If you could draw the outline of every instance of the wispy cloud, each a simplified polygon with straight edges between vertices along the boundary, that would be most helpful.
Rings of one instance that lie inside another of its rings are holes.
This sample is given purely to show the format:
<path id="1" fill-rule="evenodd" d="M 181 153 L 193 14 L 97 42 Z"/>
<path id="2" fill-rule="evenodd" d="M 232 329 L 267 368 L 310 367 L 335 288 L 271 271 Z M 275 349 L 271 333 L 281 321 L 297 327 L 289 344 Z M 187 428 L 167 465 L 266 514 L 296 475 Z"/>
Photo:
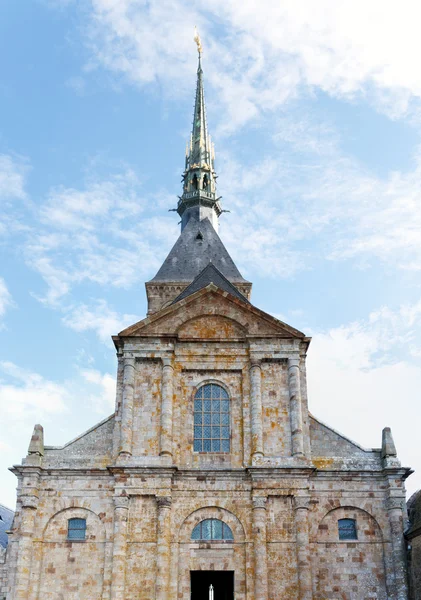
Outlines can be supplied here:
<path id="1" fill-rule="evenodd" d="M 416 437 L 416 420 L 411 421 L 410 415 L 416 415 L 418 410 L 418 391 L 421 385 L 421 371 L 419 361 L 419 341 L 421 334 L 421 301 L 411 305 L 404 305 L 398 308 L 382 307 L 370 314 L 367 319 L 353 322 L 325 331 L 314 331 L 308 356 L 309 402 L 310 410 L 318 417 L 364 445 L 378 447 L 381 442 L 381 427 L 392 426 L 400 457 L 405 464 L 421 471 L 421 460 L 413 442 Z M 377 423 L 378 433 L 372 427 Z M 410 480 L 409 485 L 411 489 L 413 485 Z"/>
<path id="2" fill-rule="evenodd" d="M 101 286 L 108 286 L 127 289 L 141 281 L 154 268 L 158 269 L 162 251 L 162 241 L 168 239 L 169 233 L 176 231 L 176 224 L 169 217 L 156 219 L 153 212 L 161 208 L 152 195 L 141 195 L 141 183 L 132 170 L 124 169 L 107 178 L 90 180 L 83 189 L 59 187 L 52 189 L 36 215 L 41 225 L 27 237 L 24 246 L 26 262 L 41 275 L 47 285 L 47 293 L 37 298 L 52 306 L 63 307 L 62 299 L 83 282 L 91 282 Z"/>
<path id="3" fill-rule="evenodd" d="M 359 267 L 372 265 L 377 260 L 397 269 L 419 271 L 421 263 L 421 215 L 419 208 L 421 201 L 421 159 L 416 159 L 414 169 L 407 171 L 394 171 L 382 177 L 370 171 L 355 159 L 342 154 L 328 128 L 321 127 L 317 139 L 309 135 L 305 138 L 306 154 L 298 159 L 290 155 L 289 151 L 301 137 L 299 128 L 295 130 L 291 124 L 287 136 L 278 136 L 278 129 L 274 130 L 275 148 L 271 154 L 254 164 L 247 160 L 242 164 L 239 158 L 225 152 L 221 162 L 221 194 L 228 199 L 232 214 L 223 218 L 221 230 L 228 247 L 239 261 L 247 257 L 244 267 L 250 272 L 257 270 L 268 276 L 288 276 L 298 271 L 313 268 L 322 261 L 351 261 Z M 325 138 L 328 147 L 323 154 L 318 150 Z"/>
<path id="4" fill-rule="evenodd" d="M 121 315 L 109 307 L 105 300 L 98 300 L 95 305 L 89 306 L 82 304 L 71 308 L 63 319 L 64 324 L 77 332 L 94 331 L 100 340 L 106 343 L 110 343 L 110 338 L 126 327 L 138 321 L 140 317 L 135 315 L 125 314 Z"/>
<path id="5" fill-rule="evenodd" d="M 0 363 L 0 372 L 3 376 L 0 380 L 0 402 L 2 409 L 4 415 L 12 415 L 18 418 L 29 414 L 34 415 L 34 413 L 55 413 L 65 411 L 68 398 L 68 393 L 64 387 L 52 381 L 47 380 L 38 374 L 22 368 L 13 363 L 4 361 Z M 7 375 L 7 381 L 4 380 Z"/>
<path id="6" fill-rule="evenodd" d="M 49 379 L 34 371 L 11 362 L 3 361 L 0 365 L 0 404 L 2 411 L 2 435 L 0 459 L 0 471 L 2 486 L 3 501 L 13 507 L 15 503 L 15 484 L 14 479 L 7 470 L 10 465 L 20 462 L 20 457 L 25 456 L 34 424 L 39 423 L 44 425 L 46 444 L 61 445 L 87 429 L 98 417 L 103 418 L 113 412 L 115 401 L 115 379 L 112 375 L 93 368 L 74 369 L 74 377 L 64 380 Z"/>
<path id="7" fill-rule="evenodd" d="M 363 94 L 380 110 L 386 111 L 392 116 L 401 115 L 408 111 L 412 98 L 421 98 L 421 86 L 418 75 L 417 57 L 421 50 L 417 24 L 421 15 L 419 3 L 413 0 L 398 9 L 379 0 L 373 0 L 369 5 L 361 0 L 348 4 L 332 0 L 274 3 L 270 1 L 208 0 L 205 12 L 197 5 L 181 0 L 165 0 L 145 4 L 130 0 L 114 3 L 107 0 L 94 0 L 92 7 L 89 41 L 92 53 L 92 63 L 124 76 L 130 81 L 142 85 L 162 83 L 169 94 L 185 92 L 195 59 L 191 41 L 193 25 L 197 24 L 202 32 L 207 57 L 206 74 L 223 109 L 218 109 L 220 129 L 231 130 L 281 105 L 304 90 L 320 89 L 335 97 L 350 98 Z M 224 33 L 214 25 L 224 22 Z"/>
<path id="8" fill-rule="evenodd" d="M 5 282 L 3 278 L 0 277 L 0 321 L 4 314 L 6 313 L 7 309 L 14 306 L 14 302 Z M 1 320 L 0 323 L 1 326 Z"/>
<path id="9" fill-rule="evenodd" d="M 6 202 L 13 199 L 23 199 L 26 197 L 25 184 L 25 178 L 28 167 L 27 163 L 23 159 L 4 154 L 0 154 L 0 201 L 2 205 Z"/>

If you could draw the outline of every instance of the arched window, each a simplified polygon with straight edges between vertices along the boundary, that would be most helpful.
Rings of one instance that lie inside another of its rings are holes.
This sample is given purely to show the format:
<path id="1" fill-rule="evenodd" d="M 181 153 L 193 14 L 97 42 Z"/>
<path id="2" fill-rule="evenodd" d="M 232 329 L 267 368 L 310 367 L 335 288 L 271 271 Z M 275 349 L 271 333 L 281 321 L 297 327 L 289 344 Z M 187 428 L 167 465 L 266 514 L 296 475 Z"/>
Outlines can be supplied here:
<path id="1" fill-rule="evenodd" d="M 356 521 L 353 519 L 338 519 L 338 524 L 339 540 L 356 540 L 357 536 Z"/>
<path id="2" fill-rule="evenodd" d="M 213 383 L 204 385 L 197 391 L 194 401 L 194 452 L 221 452 L 225 453 L 230 452 L 230 406 L 229 397 L 225 389 L 218 385 Z"/>
<path id="3" fill-rule="evenodd" d="M 228 540 L 233 541 L 233 535 L 229 526 L 222 521 L 217 519 L 206 519 L 196 525 L 192 532 L 191 539 L 194 540 L 212 541 L 219 540 Z"/>
<path id="4" fill-rule="evenodd" d="M 68 540 L 85 540 L 86 536 L 86 520 L 81 518 L 73 518 L 68 520 L 68 537 L 67 535 Z"/>

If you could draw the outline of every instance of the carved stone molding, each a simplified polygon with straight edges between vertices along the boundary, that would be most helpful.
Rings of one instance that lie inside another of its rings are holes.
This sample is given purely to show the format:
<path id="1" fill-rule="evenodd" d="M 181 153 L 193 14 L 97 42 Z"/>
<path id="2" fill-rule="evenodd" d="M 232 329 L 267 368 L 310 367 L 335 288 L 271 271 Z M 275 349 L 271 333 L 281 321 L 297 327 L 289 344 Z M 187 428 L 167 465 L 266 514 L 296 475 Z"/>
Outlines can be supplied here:
<path id="1" fill-rule="evenodd" d="M 253 503 L 253 509 L 266 509 L 267 498 L 258 496 L 259 497 L 253 497 L 252 501 Z"/>
<path id="2" fill-rule="evenodd" d="M 172 498 L 169 496 L 156 496 L 156 500 L 158 508 L 159 509 L 167 508 L 171 508 L 172 502 Z"/>
<path id="3" fill-rule="evenodd" d="M 114 502 L 114 508 L 117 509 L 128 509 L 129 507 L 129 497 L 124 495 L 125 496 L 117 496 L 113 498 Z"/>
<path id="4" fill-rule="evenodd" d="M 294 509 L 297 510 L 302 509 L 309 510 L 310 506 L 310 498 L 306 496 L 295 496 L 294 499 Z"/>
<path id="5" fill-rule="evenodd" d="M 300 368 L 300 359 L 298 358 L 288 358 L 288 367 L 289 369 L 297 367 L 298 368 Z"/>
<path id="6" fill-rule="evenodd" d="M 389 497 L 387 501 L 387 509 L 389 510 L 393 510 L 397 509 L 402 510 L 403 506 L 403 499 L 399 497 Z"/>
<path id="7" fill-rule="evenodd" d="M 163 356 L 162 361 L 163 368 L 167 368 L 168 367 L 172 369 L 173 369 L 172 358 L 170 357 L 164 357 Z"/>
<path id="8" fill-rule="evenodd" d="M 37 496 L 31 495 L 24 495 L 19 498 L 22 508 L 37 509 L 39 503 L 39 499 Z"/>

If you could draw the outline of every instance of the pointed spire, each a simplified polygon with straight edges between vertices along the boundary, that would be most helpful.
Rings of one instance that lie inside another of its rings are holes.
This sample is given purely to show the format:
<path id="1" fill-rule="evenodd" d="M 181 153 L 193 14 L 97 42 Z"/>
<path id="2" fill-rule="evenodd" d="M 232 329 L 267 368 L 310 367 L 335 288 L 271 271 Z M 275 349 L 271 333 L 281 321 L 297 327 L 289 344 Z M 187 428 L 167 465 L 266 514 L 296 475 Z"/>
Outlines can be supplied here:
<path id="1" fill-rule="evenodd" d="M 201 57 L 203 50 L 199 34 L 196 28 L 194 39 L 197 45 L 198 53 L 197 84 L 191 137 L 185 163 L 185 170 L 183 174 L 183 193 L 179 200 L 177 210 L 182 220 L 182 230 L 193 215 L 198 221 L 208 217 L 217 231 L 218 219 L 222 211 L 216 193 L 216 176 L 214 166 L 214 151 L 208 131 L 207 125 Z"/>
<path id="2" fill-rule="evenodd" d="M 28 455 L 33 455 L 44 456 L 44 435 L 43 428 L 40 424 L 36 424 L 33 431 L 28 450 Z"/>
<path id="3" fill-rule="evenodd" d="M 390 457 L 391 456 L 396 457 L 397 453 L 392 434 L 390 427 L 385 427 L 382 432 L 382 450 L 381 452 L 382 458 Z"/>

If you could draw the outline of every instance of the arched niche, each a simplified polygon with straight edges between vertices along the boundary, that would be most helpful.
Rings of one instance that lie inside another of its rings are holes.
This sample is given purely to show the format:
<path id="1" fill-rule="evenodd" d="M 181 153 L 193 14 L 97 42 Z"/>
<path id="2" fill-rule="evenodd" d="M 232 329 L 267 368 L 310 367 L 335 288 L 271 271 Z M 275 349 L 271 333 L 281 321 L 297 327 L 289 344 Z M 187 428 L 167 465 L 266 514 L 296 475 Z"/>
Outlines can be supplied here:
<path id="1" fill-rule="evenodd" d="M 376 519 L 364 509 L 349 505 L 345 505 L 329 510 L 318 524 L 316 537 L 312 557 L 315 588 L 314 600 L 324 600 L 332 596 L 333 591 L 338 598 L 359 598 L 374 597 L 378 600 L 387 600 L 384 548 L 382 532 Z M 356 539 L 339 539 L 338 520 L 349 519 L 355 520 L 357 535 Z"/>
<path id="2" fill-rule="evenodd" d="M 234 573 L 235 595 L 236 600 L 246 600 L 247 580 L 247 574 L 252 568 L 252 560 L 248 551 L 244 527 L 236 515 L 224 508 L 216 506 L 207 506 L 198 509 L 189 514 L 181 524 L 178 535 L 178 546 L 179 552 L 178 591 L 179 597 L 189 597 L 190 590 L 191 572 L 200 571 L 230 571 Z M 223 522 L 232 530 L 233 540 L 200 541 L 191 539 L 192 531 L 198 524 L 207 519 L 215 519 Z"/>
<path id="3" fill-rule="evenodd" d="M 104 583 L 105 549 L 106 534 L 104 526 L 98 515 L 89 509 L 81 507 L 70 507 L 59 511 L 50 518 L 44 530 L 42 541 L 42 556 L 40 568 L 39 591 L 39 597 L 45 600 L 55 600 L 63 598 L 67 600 L 78 600 L 89 597 L 90 600 L 102 600 Z M 68 529 L 68 519 L 86 519 L 86 540 L 69 541 L 67 537 Z"/>
<path id="4" fill-rule="evenodd" d="M 338 542 L 338 521 L 342 519 L 352 519 L 356 521 L 357 535 L 357 541 L 372 542 L 382 542 L 383 538 L 380 527 L 376 519 L 364 509 L 353 506 L 341 506 L 333 509 L 327 512 L 318 526 L 317 541 L 330 542 Z"/>

